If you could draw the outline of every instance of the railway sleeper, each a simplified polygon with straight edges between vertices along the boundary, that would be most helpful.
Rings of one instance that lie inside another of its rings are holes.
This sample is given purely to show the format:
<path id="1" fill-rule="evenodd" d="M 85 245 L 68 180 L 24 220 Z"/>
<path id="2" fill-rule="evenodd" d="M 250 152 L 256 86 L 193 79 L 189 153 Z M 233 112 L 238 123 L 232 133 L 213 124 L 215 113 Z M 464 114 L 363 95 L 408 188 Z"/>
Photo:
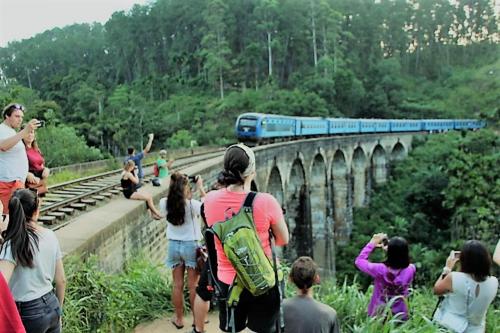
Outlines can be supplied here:
<path id="1" fill-rule="evenodd" d="M 92 205 L 92 206 L 96 205 L 97 201 L 94 199 L 81 199 L 80 202 L 88 205 Z"/>
<path id="2" fill-rule="evenodd" d="M 66 213 L 57 211 L 51 211 L 53 212 L 49 212 L 46 216 L 53 216 L 57 218 L 58 220 L 62 220 L 66 217 Z"/>
<path id="3" fill-rule="evenodd" d="M 102 195 L 93 195 L 92 198 L 93 199 L 100 201 L 106 199 L 106 197 Z"/>
<path id="4" fill-rule="evenodd" d="M 69 208 L 65 207 L 67 208 L 62 208 L 58 209 L 58 212 L 60 212 L 64 213 L 68 215 L 73 215 L 75 211 L 75 208 Z"/>
<path id="5" fill-rule="evenodd" d="M 85 210 L 87 209 L 87 205 L 83 203 L 73 203 L 69 205 L 69 207 L 79 210 Z"/>
<path id="6" fill-rule="evenodd" d="M 51 225 L 55 224 L 57 218 L 55 216 L 45 215 L 44 216 L 40 216 L 38 219 L 38 221 L 46 225 Z"/>

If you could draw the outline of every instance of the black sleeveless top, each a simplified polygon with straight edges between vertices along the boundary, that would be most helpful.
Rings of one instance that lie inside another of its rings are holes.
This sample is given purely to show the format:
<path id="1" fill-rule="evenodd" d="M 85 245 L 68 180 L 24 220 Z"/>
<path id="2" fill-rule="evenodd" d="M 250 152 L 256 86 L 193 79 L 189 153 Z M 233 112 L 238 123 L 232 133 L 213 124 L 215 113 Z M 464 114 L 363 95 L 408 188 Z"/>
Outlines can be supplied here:
<path id="1" fill-rule="evenodd" d="M 133 193 L 137 191 L 137 187 L 136 184 L 129 179 L 123 179 L 122 177 L 121 182 L 122 192 L 127 199 L 129 199 Z"/>

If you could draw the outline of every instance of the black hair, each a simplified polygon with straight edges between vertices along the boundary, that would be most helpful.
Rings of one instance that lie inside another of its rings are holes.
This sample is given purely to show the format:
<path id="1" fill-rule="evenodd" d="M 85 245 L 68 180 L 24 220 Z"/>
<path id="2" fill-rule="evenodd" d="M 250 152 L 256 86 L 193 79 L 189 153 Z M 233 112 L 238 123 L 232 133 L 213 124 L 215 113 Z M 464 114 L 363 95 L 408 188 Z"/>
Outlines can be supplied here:
<path id="1" fill-rule="evenodd" d="M 127 151 L 129 155 L 132 155 L 134 153 L 135 149 L 135 148 L 131 146 L 127 148 Z"/>
<path id="2" fill-rule="evenodd" d="M 166 219 L 173 225 L 183 225 L 184 223 L 186 201 L 185 200 L 185 190 L 189 183 L 188 178 L 184 175 L 178 172 L 174 172 L 171 176 L 167 198 L 167 214 Z"/>
<path id="3" fill-rule="evenodd" d="M 492 266 L 491 258 L 486 248 L 480 241 L 474 240 L 468 240 L 463 246 L 460 254 L 460 258 L 461 272 L 469 274 L 478 282 L 484 281 L 490 274 L 491 264 Z"/>
<path id="4" fill-rule="evenodd" d="M 224 170 L 219 174 L 218 178 L 218 182 L 226 186 L 233 184 L 237 184 L 241 185 L 245 183 L 242 175 L 245 171 L 250 163 L 250 159 L 246 153 L 242 148 L 235 146 L 228 148 L 225 153 L 224 158 Z"/>
<path id="5" fill-rule="evenodd" d="M 30 223 L 33 215 L 38 210 L 38 200 L 36 192 L 26 189 L 19 189 L 14 192 L 9 202 L 9 221 L 7 229 L 1 233 L 5 242 L 0 246 L 0 253 L 6 250 L 4 247 L 7 242 L 9 242 L 11 251 L 13 257 L 21 266 L 33 268 L 33 259 L 35 250 L 38 250 L 39 239 L 34 226 Z"/>
<path id="6" fill-rule="evenodd" d="M 302 256 L 295 260 L 291 268 L 289 276 L 292 281 L 297 287 L 299 290 L 306 291 L 312 287 L 315 282 L 317 274 L 318 266 L 313 260 L 313 259 L 307 256 Z"/>
<path id="7" fill-rule="evenodd" d="M 401 237 L 393 237 L 388 241 L 387 257 L 386 261 L 383 263 L 387 266 L 394 269 L 400 269 L 408 267 L 410 263 L 409 249 L 407 241 Z"/>
<path id="8" fill-rule="evenodd" d="M 25 109 L 23 105 L 16 103 L 10 103 L 2 110 L 3 119 L 5 119 L 8 117 L 10 117 L 15 110 L 20 110 L 24 113 Z"/>

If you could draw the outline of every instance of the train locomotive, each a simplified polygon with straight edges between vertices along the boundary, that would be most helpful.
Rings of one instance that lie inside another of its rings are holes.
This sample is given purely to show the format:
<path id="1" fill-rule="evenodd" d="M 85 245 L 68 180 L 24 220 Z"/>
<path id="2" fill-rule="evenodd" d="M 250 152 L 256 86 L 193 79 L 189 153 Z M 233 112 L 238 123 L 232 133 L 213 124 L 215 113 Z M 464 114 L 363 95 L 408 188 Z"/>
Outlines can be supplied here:
<path id="1" fill-rule="evenodd" d="M 237 119 L 235 127 L 238 140 L 250 145 L 316 137 L 368 133 L 407 132 L 444 132 L 452 130 L 476 130 L 486 126 L 486 122 L 482 120 L 470 119 L 424 119 L 420 120 L 406 119 L 365 119 L 343 118 L 299 117 L 257 113 L 243 113 Z"/>

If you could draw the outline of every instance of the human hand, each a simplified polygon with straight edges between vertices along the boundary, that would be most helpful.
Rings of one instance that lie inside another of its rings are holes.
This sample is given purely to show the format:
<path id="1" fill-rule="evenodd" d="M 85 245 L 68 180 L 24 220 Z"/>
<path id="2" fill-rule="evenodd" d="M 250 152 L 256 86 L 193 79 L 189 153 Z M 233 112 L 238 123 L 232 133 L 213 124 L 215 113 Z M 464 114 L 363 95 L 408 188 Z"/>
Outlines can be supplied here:
<path id="1" fill-rule="evenodd" d="M 152 134 L 151 132 L 149 135 L 148 133 L 149 140 L 153 140 L 154 136 L 153 132 Z"/>
<path id="2" fill-rule="evenodd" d="M 458 257 L 454 254 L 459 251 L 452 250 L 449 255 L 447 259 L 446 260 L 446 268 L 447 266 L 450 270 L 453 269 L 454 265 L 459 261 L 459 257 Z"/>
<path id="3" fill-rule="evenodd" d="M 376 246 L 377 247 L 382 247 L 383 245 L 382 241 L 388 238 L 387 234 L 383 233 L 377 233 L 372 236 L 372 238 L 370 242 Z"/>
<path id="4" fill-rule="evenodd" d="M 196 176 L 197 181 L 196 179 L 196 185 L 198 189 L 204 188 L 203 187 L 203 180 L 201 176 L 199 175 Z"/>
<path id="5" fill-rule="evenodd" d="M 38 184 L 40 180 L 41 179 L 35 176 L 34 175 L 34 174 L 29 172 L 26 179 L 28 183 L 33 184 Z"/>
<path id="6" fill-rule="evenodd" d="M 23 134 L 23 137 L 27 137 L 30 133 L 32 131 L 37 129 L 40 125 L 39 121 L 36 119 L 31 119 L 22 130 Z"/>

